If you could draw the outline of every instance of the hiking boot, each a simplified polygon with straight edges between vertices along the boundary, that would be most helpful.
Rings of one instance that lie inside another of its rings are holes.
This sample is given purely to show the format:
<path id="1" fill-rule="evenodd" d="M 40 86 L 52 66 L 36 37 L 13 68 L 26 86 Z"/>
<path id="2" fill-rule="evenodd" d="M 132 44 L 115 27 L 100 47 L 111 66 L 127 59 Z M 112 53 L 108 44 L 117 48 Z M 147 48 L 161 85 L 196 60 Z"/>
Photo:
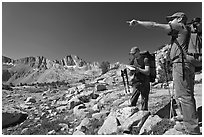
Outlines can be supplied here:
<path id="1" fill-rule="evenodd" d="M 178 131 L 184 133 L 182 134 L 191 135 L 201 135 L 201 133 L 198 128 L 198 131 L 194 132 L 195 131 L 189 131 L 187 130 L 182 122 L 176 122 L 176 125 L 173 127 Z"/>
<path id="2" fill-rule="evenodd" d="M 186 134 L 193 135 L 201 135 L 203 134 L 199 131 L 200 132 L 191 132 L 185 131 L 188 133 Z"/>
<path id="3" fill-rule="evenodd" d="M 181 131 L 179 132 L 185 131 L 185 127 L 184 127 L 183 123 L 180 122 L 176 122 L 176 125 L 174 127 L 177 131 Z"/>
<path id="4" fill-rule="evenodd" d="M 201 133 L 199 128 L 198 127 L 197 131 L 191 131 L 185 130 L 185 132 L 189 135 L 202 135 L 202 133 Z"/>

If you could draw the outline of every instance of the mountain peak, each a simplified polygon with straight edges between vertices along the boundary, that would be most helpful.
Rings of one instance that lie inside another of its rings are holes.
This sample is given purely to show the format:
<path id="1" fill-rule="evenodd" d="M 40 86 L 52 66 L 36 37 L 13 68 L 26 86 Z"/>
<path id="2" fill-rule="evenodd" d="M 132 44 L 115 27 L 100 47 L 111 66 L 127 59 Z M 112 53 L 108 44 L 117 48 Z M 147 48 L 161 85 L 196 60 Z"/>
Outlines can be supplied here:
<path id="1" fill-rule="evenodd" d="M 2 56 L 2 63 L 13 63 L 14 61 L 14 60 L 8 57 L 4 56 Z"/>
<path id="2" fill-rule="evenodd" d="M 81 67 L 87 64 L 84 60 L 78 57 L 77 55 L 70 54 L 68 55 L 67 55 L 62 59 L 59 61 L 59 65 L 60 64 L 64 66 L 76 66 Z"/>

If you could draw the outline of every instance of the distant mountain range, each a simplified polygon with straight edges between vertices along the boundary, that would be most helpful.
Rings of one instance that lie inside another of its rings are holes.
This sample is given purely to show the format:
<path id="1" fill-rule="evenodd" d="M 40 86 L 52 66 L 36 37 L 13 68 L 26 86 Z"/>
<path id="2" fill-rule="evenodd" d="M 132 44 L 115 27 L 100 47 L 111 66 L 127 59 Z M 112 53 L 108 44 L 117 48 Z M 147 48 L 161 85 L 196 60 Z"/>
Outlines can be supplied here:
<path id="1" fill-rule="evenodd" d="M 100 67 L 100 63 L 96 62 L 88 62 L 82 59 L 75 55 L 68 55 L 63 58 L 64 59 L 58 60 L 54 60 L 52 61 L 42 56 L 32 57 L 27 57 L 15 60 L 8 57 L 3 56 L 2 59 L 2 82 L 5 84 L 9 84 L 11 83 L 15 85 L 22 83 L 30 84 L 33 83 L 42 83 L 46 82 L 47 83 L 61 81 L 65 81 L 69 83 L 87 79 L 91 79 L 101 75 L 102 71 Z M 163 81 L 164 76 L 164 71 L 161 64 L 161 60 L 165 60 L 163 59 L 168 57 L 165 55 L 167 55 L 168 50 L 170 47 L 170 45 L 162 45 L 158 50 L 154 52 L 155 54 L 156 66 L 157 76 L 156 81 Z M 124 68 L 125 64 L 121 64 L 118 62 L 110 65 L 110 69 L 112 69 L 117 68 L 116 72 L 120 72 L 121 71 L 119 70 Z M 120 73 L 116 74 L 120 77 Z"/>
<path id="2" fill-rule="evenodd" d="M 62 81 L 62 80 L 69 81 L 78 80 L 95 75 L 99 75 L 100 71 L 99 67 L 99 63 L 96 62 L 92 63 L 87 62 L 75 55 L 69 55 L 64 57 L 64 58 L 60 60 L 56 60 L 52 61 L 42 56 L 32 57 L 27 57 L 15 60 L 8 57 L 2 56 L 2 81 L 7 84 L 11 83 L 15 84 L 24 83 L 30 84 L 31 83 L 35 83 Z"/>

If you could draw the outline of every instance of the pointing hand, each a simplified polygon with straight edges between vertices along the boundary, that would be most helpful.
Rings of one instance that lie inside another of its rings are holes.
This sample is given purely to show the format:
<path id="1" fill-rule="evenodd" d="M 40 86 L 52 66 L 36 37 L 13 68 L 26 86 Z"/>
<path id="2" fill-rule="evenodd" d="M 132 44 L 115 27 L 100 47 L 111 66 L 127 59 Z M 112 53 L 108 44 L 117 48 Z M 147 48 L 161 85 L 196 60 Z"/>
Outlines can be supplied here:
<path id="1" fill-rule="evenodd" d="M 138 24 L 138 21 L 134 19 L 130 21 L 127 21 L 125 22 L 129 24 L 129 26 L 133 26 Z"/>

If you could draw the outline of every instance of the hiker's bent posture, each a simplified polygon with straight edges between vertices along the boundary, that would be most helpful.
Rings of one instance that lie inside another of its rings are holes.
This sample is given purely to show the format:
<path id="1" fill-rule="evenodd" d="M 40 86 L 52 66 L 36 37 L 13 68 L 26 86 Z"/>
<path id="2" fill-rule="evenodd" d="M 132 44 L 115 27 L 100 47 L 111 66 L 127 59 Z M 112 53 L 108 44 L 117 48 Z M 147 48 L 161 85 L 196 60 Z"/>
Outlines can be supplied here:
<path id="1" fill-rule="evenodd" d="M 150 85 L 149 78 L 148 76 L 150 72 L 150 68 L 148 58 L 144 58 L 146 57 L 140 55 L 140 51 L 138 47 L 133 47 L 130 52 L 129 54 L 132 56 L 130 63 L 130 65 L 134 67 L 136 69 L 131 71 L 130 70 L 130 75 L 133 75 L 133 80 L 132 78 L 131 82 L 133 89 L 132 96 L 130 100 L 131 102 L 131 106 L 136 106 L 138 99 L 141 93 L 141 110 L 148 110 L 148 101 L 150 89 Z"/>
<path id="2" fill-rule="evenodd" d="M 128 21 L 129 25 L 131 26 L 140 25 L 149 28 L 158 28 L 163 30 L 167 32 L 170 37 L 171 35 L 172 39 L 171 44 L 170 59 L 172 60 L 173 64 L 173 80 L 175 87 L 175 94 L 176 98 L 180 101 L 182 110 L 183 118 L 183 123 L 180 123 L 175 126 L 176 130 L 187 132 L 189 134 L 200 134 L 200 131 L 198 125 L 198 121 L 196 113 L 196 105 L 194 95 L 194 84 L 195 66 L 194 66 L 190 63 L 185 63 L 187 62 L 183 54 L 188 52 L 188 45 L 186 41 L 189 33 L 186 24 L 187 20 L 187 16 L 183 13 L 181 12 L 177 12 L 171 16 L 167 16 L 167 18 L 168 24 L 160 24 L 155 22 L 147 21 L 141 21 L 133 19 L 132 21 Z"/>

